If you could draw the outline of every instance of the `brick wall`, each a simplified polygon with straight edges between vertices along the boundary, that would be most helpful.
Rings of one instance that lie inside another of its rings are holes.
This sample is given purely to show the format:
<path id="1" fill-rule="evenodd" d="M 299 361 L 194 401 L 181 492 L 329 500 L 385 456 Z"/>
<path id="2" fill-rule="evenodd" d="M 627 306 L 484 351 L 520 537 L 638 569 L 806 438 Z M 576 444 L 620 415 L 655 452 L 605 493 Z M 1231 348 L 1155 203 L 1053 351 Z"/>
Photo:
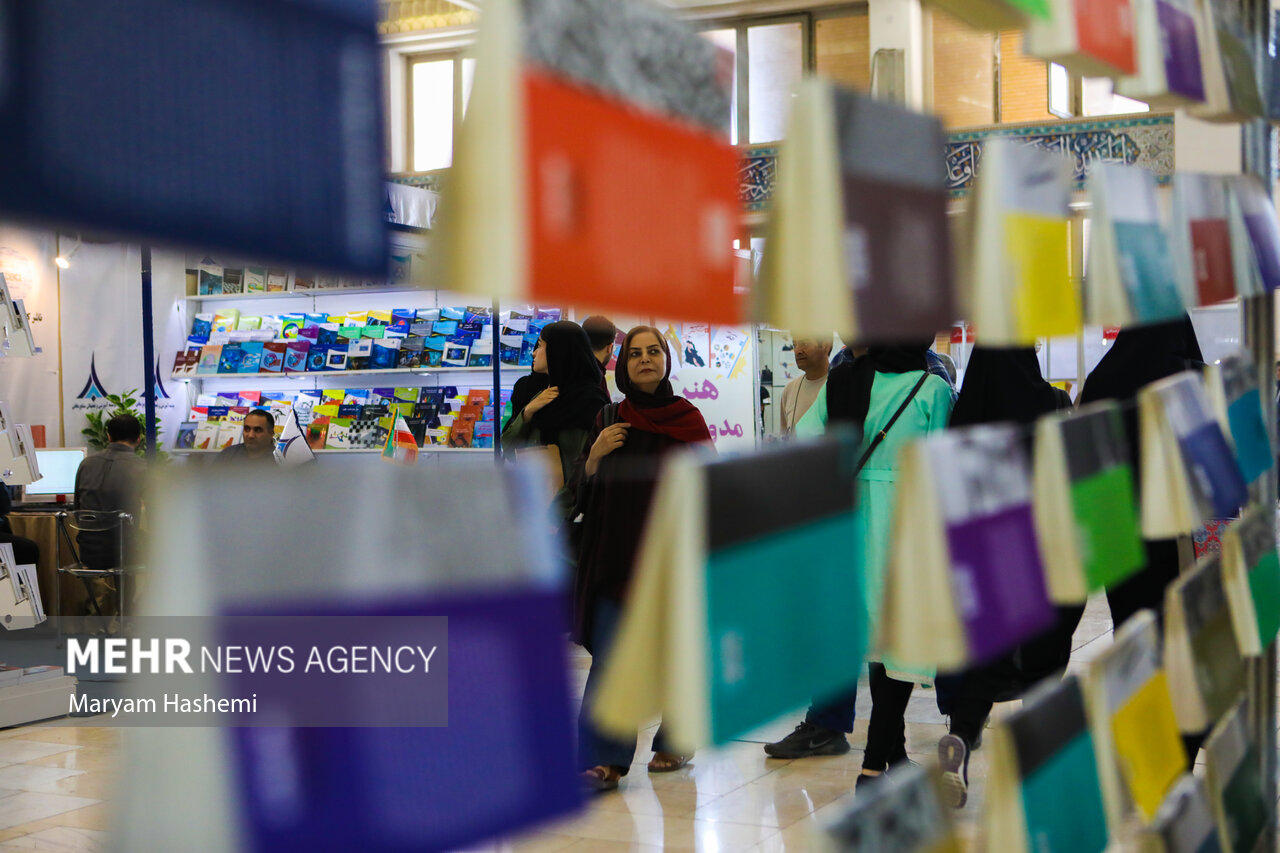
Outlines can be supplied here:
<path id="1" fill-rule="evenodd" d="M 931 26 L 932 96 L 933 111 L 939 115 L 948 128 L 990 124 L 994 122 L 994 63 L 992 34 L 972 29 L 955 17 L 935 8 L 930 11 Z"/>
<path id="2" fill-rule="evenodd" d="M 1053 121 L 1057 118 L 1048 112 L 1047 64 L 1043 61 L 1024 56 L 1021 51 L 1022 36 L 1020 31 L 1008 31 L 1000 33 L 1001 51 L 1001 122 L 1006 123 L 1037 121 Z"/>
<path id="3" fill-rule="evenodd" d="M 854 15 L 846 17 L 820 19 L 815 22 L 815 55 L 817 72 L 849 87 L 864 91 L 870 90 L 869 18 L 865 15 Z"/>

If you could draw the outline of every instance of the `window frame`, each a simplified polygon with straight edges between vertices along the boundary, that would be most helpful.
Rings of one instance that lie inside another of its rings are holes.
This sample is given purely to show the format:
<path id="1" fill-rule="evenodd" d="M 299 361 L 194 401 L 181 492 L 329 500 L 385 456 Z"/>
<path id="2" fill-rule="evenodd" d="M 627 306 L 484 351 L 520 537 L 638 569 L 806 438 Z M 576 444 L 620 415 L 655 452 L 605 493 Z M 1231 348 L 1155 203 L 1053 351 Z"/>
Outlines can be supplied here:
<path id="1" fill-rule="evenodd" d="M 406 55 L 405 107 L 406 111 L 405 131 L 406 135 L 405 143 L 406 171 L 418 174 L 451 167 L 457 139 L 465 110 L 463 97 L 464 85 L 463 60 L 474 58 L 466 47 L 454 48 Z M 414 70 L 416 65 L 446 60 L 453 64 L 451 150 L 449 166 L 427 170 L 415 169 Z"/>

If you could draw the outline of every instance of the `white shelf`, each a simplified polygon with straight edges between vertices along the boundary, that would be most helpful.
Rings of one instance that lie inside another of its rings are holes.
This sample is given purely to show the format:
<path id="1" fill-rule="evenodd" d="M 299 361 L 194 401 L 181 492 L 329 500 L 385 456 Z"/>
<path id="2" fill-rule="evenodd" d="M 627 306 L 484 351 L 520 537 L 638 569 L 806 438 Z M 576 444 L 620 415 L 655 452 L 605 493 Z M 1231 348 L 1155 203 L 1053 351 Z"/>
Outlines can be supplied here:
<path id="1" fill-rule="evenodd" d="M 409 286 L 386 286 L 382 287 L 330 288 L 295 291 L 281 291 L 208 295 L 190 295 L 182 297 L 180 301 L 190 303 L 248 301 L 286 299 L 310 299 L 316 297 L 359 294 L 375 294 L 397 292 L 403 293 L 434 292 L 435 289 L 418 288 Z"/>
<path id="2" fill-rule="evenodd" d="M 421 453 L 483 453 L 492 455 L 494 451 L 493 447 L 485 448 L 459 448 L 440 445 L 425 446 L 417 449 Z M 382 454 L 383 448 L 371 448 L 333 449 L 312 450 L 316 454 Z M 173 455 L 215 455 L 221 453 L 220 450 L 180 449 L 173 449 L 166 451 Z"/>
<path id="3" fill-rule="evenodd" d="M 445 367 L 375 369 L 357 370 L 307 371 L 302 372 L 292 371 L 278 372 L 182 374 L 171 374 L 171 380 L 183 381 L 248 377 L 275 379 L 289 379 L 304 380 L 310 378 L 329 376 L 390 375 L 402 375 L 409 374 L 428 375 L 447 372 L 466 373 L 481 373 L 492 374 L 493 366 L 473 367 L 443 366 Z M 513 368 L 521 369 L 511 365 L 503 365 L 501 369 Z"/>

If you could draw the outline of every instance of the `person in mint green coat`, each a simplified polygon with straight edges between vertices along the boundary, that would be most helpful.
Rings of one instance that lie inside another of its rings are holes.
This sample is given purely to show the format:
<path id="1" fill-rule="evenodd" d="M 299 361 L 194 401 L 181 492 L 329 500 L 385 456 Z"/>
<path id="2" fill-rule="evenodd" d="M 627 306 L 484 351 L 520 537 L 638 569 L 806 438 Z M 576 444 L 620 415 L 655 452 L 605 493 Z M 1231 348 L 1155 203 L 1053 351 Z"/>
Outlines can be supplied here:
<path id="1" fill-rule="evenodd" d="M 883 430 L 885 434 L 859 473 L 858 506 L 864 533 L 860 546 L 872 639 L 884 581 L 896 485 L 898 456 L 902 446 L 926 433 L 945 430 L 953 403 L 947 382 L 928 372 L 926 355 L 931 340 L 912 345 L 869 348 L 854 360 L 833 368 L 822 391 L 796 427 L 797 437 L 812 436 L 825 432 L 828 425 L 846 421 L 863 427 L 863 452 Z M 914 682 L 892 677 L 881 662 L 868 664 L 873 706 L 860 784 L 883 773 L 889 766 L 906 760 L 904 713 Z M 846 693 L 810 707 L 805 719 L 786 739 L 764 746 L 768 756 L 786 759 L 847 753 L 850 748 L 846 735 L 854 728 L 856 683 Z M 900 417 L 889 424 L 904 403 Z"/>

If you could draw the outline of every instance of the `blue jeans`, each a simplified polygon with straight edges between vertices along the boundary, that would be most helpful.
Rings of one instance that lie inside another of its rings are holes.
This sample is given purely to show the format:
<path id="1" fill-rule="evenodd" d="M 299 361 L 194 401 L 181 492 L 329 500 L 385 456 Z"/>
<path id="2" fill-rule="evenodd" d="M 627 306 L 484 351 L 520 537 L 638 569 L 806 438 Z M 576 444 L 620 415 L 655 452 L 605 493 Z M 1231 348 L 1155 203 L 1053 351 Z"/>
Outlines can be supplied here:
<path id="1" fill-rule="evenodd" d="M 904 714 L 914 686 L 911 682 L 899 681 L 888 676 L 883 663 L 870 662 L 868 666 L 872 705 L 863 764 L 865 770 L 884 770 L 887 766 L 906 760 Z M 816 727 L 846 734 L 852 732 L 856 711 L 856 683 L 851 689 L 819 705 L 811 705 L 805 720 Z"/>
<path id="2" fill-rule="evenodd" d="M 586 683 L 578 723 L 578 764 L 582 771 L 596 766 L 615 766 L 625 775 L 632 762 L 636 748 L 636 736 L 626 740 L 616 739 L 600 731 L 590 719 L 590 710 L 601 675 L 616 636 L 622 610 L 620 602 L 602 599 L 596 601 L 591 636 L 593 659 Z M 653 748 L 655 752 L 669 752 L 661 726 L 654 739 Z"/>

